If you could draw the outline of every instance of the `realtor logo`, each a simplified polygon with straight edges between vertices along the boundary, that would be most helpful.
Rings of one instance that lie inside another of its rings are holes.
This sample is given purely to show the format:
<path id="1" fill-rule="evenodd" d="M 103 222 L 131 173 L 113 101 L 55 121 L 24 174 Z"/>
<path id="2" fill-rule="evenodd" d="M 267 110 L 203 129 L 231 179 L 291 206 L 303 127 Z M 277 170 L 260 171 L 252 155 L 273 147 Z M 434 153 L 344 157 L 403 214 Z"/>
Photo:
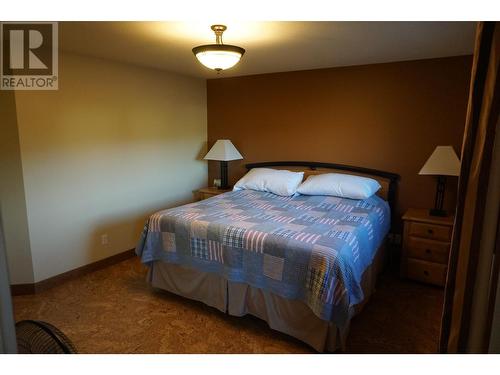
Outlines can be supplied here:
<path id="1" fill-rule="evenodd" d="M 18 22 L 2 22 L 0 29 L 1 41 L 0 89 L 5 90 L 58 90 L 58 26 L 56 22 L 34 22 L 30 23 Z"/>

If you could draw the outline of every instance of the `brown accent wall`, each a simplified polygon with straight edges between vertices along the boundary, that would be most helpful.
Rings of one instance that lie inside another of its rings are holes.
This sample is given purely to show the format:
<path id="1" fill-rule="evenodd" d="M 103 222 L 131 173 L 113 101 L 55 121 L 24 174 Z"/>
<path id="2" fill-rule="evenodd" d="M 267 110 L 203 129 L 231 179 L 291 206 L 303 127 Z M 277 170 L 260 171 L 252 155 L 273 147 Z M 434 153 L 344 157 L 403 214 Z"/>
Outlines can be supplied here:
<path id="1" fill-rule="evenodd" d="M 333 162 L 380 169 L 400 173 L 399 208 L 400 213 L 409 207 L 424 208 L 434 204 L 435 177 L 417 175 L 420 169 L 437 145 L 453 145 L 459 155 L 465 119 L 471 64 L 471 56 L 455 57 L 338 68 L 279 73 L 207 80 L 208 126 L 208 147 L 218 139 L 230 139 L 244 156 L 244 160 L 229 163 L 229 179 L 232 184 L 245 173 L 244 163 L 261 161 L 294 160 Z M 457 178 L 450 178 L 445 206 L 454 207 Z M 218 177 L 218 162 L 209 162 L 209 185 Z"/>

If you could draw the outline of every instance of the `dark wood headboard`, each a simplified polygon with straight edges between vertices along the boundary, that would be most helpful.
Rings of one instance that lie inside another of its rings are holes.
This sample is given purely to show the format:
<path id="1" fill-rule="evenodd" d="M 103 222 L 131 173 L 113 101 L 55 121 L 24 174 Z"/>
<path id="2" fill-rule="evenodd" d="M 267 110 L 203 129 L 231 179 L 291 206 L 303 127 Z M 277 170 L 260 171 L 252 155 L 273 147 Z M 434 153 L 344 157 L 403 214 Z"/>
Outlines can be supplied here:
<path id="1" fill-rule="evenodd" d="M 306 175 L 309 170 L 311 174 L 326 173 L 330 170 L 334 170 L 346 172 L 349 174 L 353 174 L 371 177 L 377 179 L 379 182 L 386 181 L 387 190 L 382 196 L 388 201 L 391 211 L 391 223 L 395 223 L 396 215 L 397 184 L 400 178 L 399 174 L 368 168 L 341 164 L 303 161 L 270 161 L 268 162 L 262 162 L 246 164 L 245 167 L 249 170 L 254 168 L 293 167 L 300 170 L 304 170 Z"/>

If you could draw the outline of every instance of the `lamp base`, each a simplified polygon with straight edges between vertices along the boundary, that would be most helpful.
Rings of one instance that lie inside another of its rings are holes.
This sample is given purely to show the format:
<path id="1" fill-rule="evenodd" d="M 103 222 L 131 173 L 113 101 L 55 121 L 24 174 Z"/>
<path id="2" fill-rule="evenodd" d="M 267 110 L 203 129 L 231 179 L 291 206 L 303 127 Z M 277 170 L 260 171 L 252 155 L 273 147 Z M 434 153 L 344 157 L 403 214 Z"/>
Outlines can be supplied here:
<path id="1" fill-rule="evenodd" d="M 434 208 L 429 210 L 429 214 L 432 216 L 445 217 L 447 216 L 447 212 L 444 210 L 440 209 L 436 209 Z"/>
<path id="2" fill-rule="evenodd" d="M 219 189 L 223 190 L 227 190 L 229 188 L 228 183 L 228 166 L 227 161 L 221 161 L 220 166 L 221 184 L 219 188 Z"/>
<path id="3" fill-rule="evenodd" d="M 436 192 L 434 208 L 429 210 L 429 214 L 432 216 L 443 217 L 447 216 L 447 214 L 445 210 L 443 210 L 444 197 L 446 180 L 446 176 L 438 176 L 436 190 Z"/>

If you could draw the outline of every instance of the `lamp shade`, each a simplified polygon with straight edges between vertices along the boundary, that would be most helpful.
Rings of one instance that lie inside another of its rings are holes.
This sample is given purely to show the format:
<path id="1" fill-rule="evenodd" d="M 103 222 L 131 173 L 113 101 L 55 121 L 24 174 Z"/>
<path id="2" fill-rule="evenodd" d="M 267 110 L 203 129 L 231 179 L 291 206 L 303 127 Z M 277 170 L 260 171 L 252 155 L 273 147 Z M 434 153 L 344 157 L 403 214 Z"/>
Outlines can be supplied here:
<path id="1" fill-rule="evenodd" d="M 242 156 L 230 140 L 217 140 L 210 150 L 203 159 L 207 160 L 228 161 L 242 159 L 244 158 Z"/>
<path id="2" fill-rule="evenodd" d="M 452 146 L 437 146 L 420 171 L 418 175 L 430 175 L 453 176 L 458 176 L 460 172 L 460 162 Z"/>

